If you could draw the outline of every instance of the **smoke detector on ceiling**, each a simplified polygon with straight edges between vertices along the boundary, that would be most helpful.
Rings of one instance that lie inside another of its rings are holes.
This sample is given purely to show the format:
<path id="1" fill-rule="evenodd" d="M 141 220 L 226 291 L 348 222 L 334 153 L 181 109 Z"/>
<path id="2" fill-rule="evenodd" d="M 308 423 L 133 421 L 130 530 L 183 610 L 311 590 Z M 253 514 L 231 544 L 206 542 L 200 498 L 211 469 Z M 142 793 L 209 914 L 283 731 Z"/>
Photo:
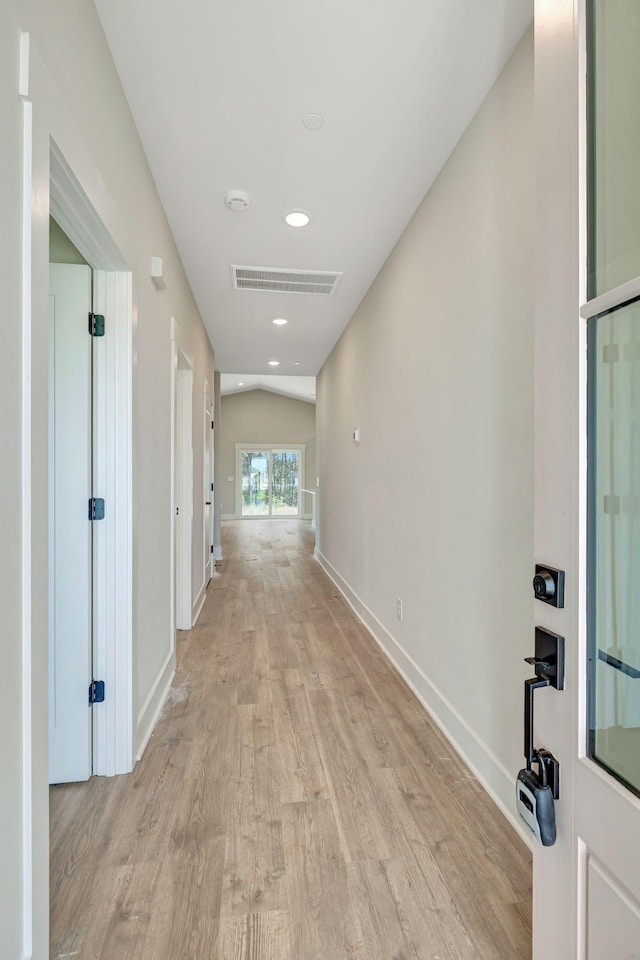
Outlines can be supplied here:
<path id="1" fill-rule="evenodd" d="M 244 191 L 232 189 L 234 190 L 229 190 L 225 198 L 225 203 L 232 211 L 239 212 L 246 210 L 249 206 L 250 200 L 249 194 Z"/>

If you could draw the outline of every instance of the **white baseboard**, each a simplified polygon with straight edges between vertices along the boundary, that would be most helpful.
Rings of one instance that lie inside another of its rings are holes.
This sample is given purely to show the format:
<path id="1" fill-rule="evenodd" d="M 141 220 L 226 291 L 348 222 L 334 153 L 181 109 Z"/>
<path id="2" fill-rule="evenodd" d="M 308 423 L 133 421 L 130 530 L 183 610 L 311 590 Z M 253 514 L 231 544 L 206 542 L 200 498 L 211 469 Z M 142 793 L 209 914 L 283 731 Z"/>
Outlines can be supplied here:
<path id="1" fill-rule="evenodd" d="M 198 619 L 206 598 L 206 583 L 203 584 L 193 605 L 192 610 L 192 628 L 196 625 Z"/>
<path id="2" fill-rule="evenodd" d="M 173 681 L 176 663 L 175 650 L 172 650 L 167 658 L 156 679 L 146 700 L 137 717 L 136 741 L 138 745 L 134 752 L 137 761 L 141 759 L 163 708 Z"/>
<path id="3" fill-rule="evenodd" d="M 238 519 L 237 515 L 235 514 L 223 514 L 222 513 L 221 518 L 222 521 L 227 520 L 233 520 Z"/>
<path id="4" fill-rule="evenodd" d="M 455 708 L 427 677 L 420 667 L 366 605 L 321 552 L 317 547 L 313 553 L 316 559 L 379 646 L 415 694 L 428 713 L 529 848 L 533 847 L 531 836 L 524 828 L 514 811 L 515 781 L 511 774 L 472 729 Z"/>

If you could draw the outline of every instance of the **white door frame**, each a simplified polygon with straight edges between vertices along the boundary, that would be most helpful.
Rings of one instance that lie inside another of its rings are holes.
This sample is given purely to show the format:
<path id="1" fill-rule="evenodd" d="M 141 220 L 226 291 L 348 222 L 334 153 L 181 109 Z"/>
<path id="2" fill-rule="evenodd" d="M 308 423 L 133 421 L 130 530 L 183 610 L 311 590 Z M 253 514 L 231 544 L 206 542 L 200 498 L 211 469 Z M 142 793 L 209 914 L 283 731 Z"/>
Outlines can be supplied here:
<path id="1" fill-rule="evenodd" d="M 220 534 L 221 530 L 221 494 L 222 488 L 221 425 L 222 421 L 221 410 L 220 372 L 216 370 L 214 374 L 214 423 L 218 425 L 214 432 L 214 506 L 213 529 L 214 561 L 217 565 L 222 560 L 222 554 Z"/>
<path id="2" fill-rule="evenodd" d="M 182 339 L 180 327 L 175 318 L 171 318 L 170 328 L 171 348 L 171 512 L 170 520 L 171 560 L 171 582 L 174 586 L 171 603 L 171 651 L 175 648 L 175 629 L 189 630 L 193 625 L 192 594 L 193 472 L 193 360 Z M 177 510 L 181 508 L 180 523 L 176 524 Z"/>
<path id="3" fill-rule="evenodd" d="M 214 572 L 214 554 L 213 550 L 214 538 L 214 516 L 216 491 L 212 487 L 214 483 L 214 452 L 215 432 L 214 405 L 209 393 L 209 383 L 205 380 L 204 389 L 203 445 L 203 578 L 205 590 Z M 208 500 L 211 504 L 210 509 L 205 508 Z"/>
<path id="4" fill-rule="evenodd" d="M 49 327 L 49 486 L 49 549 L 48 554 L 49 622 L 48 652 L 49 684 L 49 783 L 88 781 L 93 771 L 93 722 L 86 695 L 93 676 L 93 532 L 84 503 L 92 496 L 92 342 L 87 329 L 87 317 L 92 308 L 92 270 L 88 265 L 51 263 L 49 277 L 50 322 Z"/>
<path id="5" fill-rule="evenodd" d="M 23 804 L 22 843 L 23 956 L 46 956 L 48 938 L 48 775 L 47 766 L 48 718 L 47 701 L 48 677 L 48 550 L 43 541 L 48 529 L 48 324 L 49 214 L 53 215 L 90 264 L 117 275 L 118 286 L 130 285 L 129 265 L 112 238 L 118 220 L 113 216 L 108 230 L 97 211 L 112 217 L 111 200 L 78 128 L 66 109 L 35 46 L 30 46 L 28 32 L 15 37 L 19 48 L 20 66 L 17 89 L 22 105 L 22 366 L 21 429 L 22 440 L 21 565 L 22 623 L 22 782 Z M 115 638 L 123 667 L 103 711 L 105 721 L 116 710 L 123 727 L 113 725 L 116 772 L 132 769 L 131 682 L 132 667 L 131 566 L 131 350 L 132 306 L 130 298 L 118 319 L 119 342 L 114 357 L 118 386 L 117 443 L 120 457 L 116 469 L 125 489 L 117 516 L 114 557 L 118 598 L 113 597 L 120 627 Z M 91 202 L 81 184 L 90 185 Z M 82 182 L 72 171 L 81 172 Z"/>
<path id="6" fill-rule="evenodd" d="M 106 334 L 94 346 L 94 416 L 93 420 L 94 474 L 94 495 L 103 496 L 106 504 L 104 521 L 95 524 L 93 554 L 94 576 L 94 678 L 105 680 L 106 702 L 93 709 L 94 774 L 111 775 L 128 772 L 133 768 L 132 571 L 132 458 L 131 321 L 132 289 L 131 274 L 127 272 L 94 270 L 93 310 L 106 317 Z"/>
<path id="7" fill-rule="evenodd" d="M 93 495 L 105 498 L 105 519 L 94 524 L 93 583 L 94 677 L 105 681 L 106 701 L 93 707 L 93 773 L 108 776 L 129 772 L 133 767 L 132 600 L 132 274 L 122 268 L 124 261 L 57 145 L 52 139 L 50 161 L 50 213 L 94 269 L 93 311 L 106 317 L 105 336 L 94 342 L 94 462 Z"/>

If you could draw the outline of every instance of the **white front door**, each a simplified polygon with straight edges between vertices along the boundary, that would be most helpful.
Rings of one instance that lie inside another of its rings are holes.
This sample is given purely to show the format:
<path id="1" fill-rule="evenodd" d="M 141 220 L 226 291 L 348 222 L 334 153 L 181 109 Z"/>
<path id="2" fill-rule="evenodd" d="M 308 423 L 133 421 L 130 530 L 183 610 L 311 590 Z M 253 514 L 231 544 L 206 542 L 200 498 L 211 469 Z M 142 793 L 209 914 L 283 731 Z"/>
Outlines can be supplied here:
<path id="1" fill-rule="evenodd" d="M 640 151 L 640 11 L 637 0 L 536 0 L 535 114 L 536 118 L 536 464 L 535 537 L 536 561 L 566 571 L 565 603 L 562 609 L 533 599 L 535 623 L 566 638 L 566 689 L 536 692 L 535 742 L 560 761 L 560 796 L 556 803 L 557 842 L 550 847 L 534 844 L 534 960 L 640 960 L 640 305 Z"/>
<path id="2" fill-rule="evenodd" d="M 51 783 L 87 780 L 92 771 L 91 716 L 88 700 L 92 669 L 91 591 L 92 587 L 92 543 L 88 509 L 91 492 L 91 338 L 87 327 L 91 304 L 91 270 L 87 266 L 52 264 L 50 268 L 49 470 L 49 779 Z"/>

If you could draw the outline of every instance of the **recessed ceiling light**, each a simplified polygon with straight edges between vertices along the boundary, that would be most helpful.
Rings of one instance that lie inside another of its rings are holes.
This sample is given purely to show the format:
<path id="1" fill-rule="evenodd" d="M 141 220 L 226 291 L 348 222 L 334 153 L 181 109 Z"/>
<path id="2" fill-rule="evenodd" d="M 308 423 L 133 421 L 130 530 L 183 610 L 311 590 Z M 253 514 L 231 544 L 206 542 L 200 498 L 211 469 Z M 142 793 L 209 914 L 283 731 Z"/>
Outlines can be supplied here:
<path id="1" fill-rule="evenodd" d="M 274 366 L 274 367 L 279 365 L 279 361 L 275 360 L 270 360 L 272 361 L 268 361 L 268 363 L 270 366 Z"/>
<path id="2" fill-rule="evenodd" d="M 300 366 L 301 364 L 302 363 L 298 361 L 294 361 L 293 364 L 293 365 Z"/>
<path id="3" fill-rule="evenodd" d="M 293 227 L 305 227 L 310 221 L 311 217 L 308 212 L 300 209 L 289 210 L 285 215 L 285 220 L 287 224 Z"/>
<path id="4" fill-rule="evenodd" d="M 323 126 L 324 120 L 320 114 L 314 113 L 309 113 L 303 117 L 303 125 L 310 130 L 315 130 L 319 129 Z"/>
<path id="5" fill-rule="evenodd" d="M 272 321 L 273 324 L 279 326 L 288 324 L 288 320 L 284 318 L 274 318 Z"/>
<path id="6" fill-rule="evenodd" d="M 244 386 L 244 383 L 245 382 L 241 381 L 237 383 L 237 386 Z"/>

